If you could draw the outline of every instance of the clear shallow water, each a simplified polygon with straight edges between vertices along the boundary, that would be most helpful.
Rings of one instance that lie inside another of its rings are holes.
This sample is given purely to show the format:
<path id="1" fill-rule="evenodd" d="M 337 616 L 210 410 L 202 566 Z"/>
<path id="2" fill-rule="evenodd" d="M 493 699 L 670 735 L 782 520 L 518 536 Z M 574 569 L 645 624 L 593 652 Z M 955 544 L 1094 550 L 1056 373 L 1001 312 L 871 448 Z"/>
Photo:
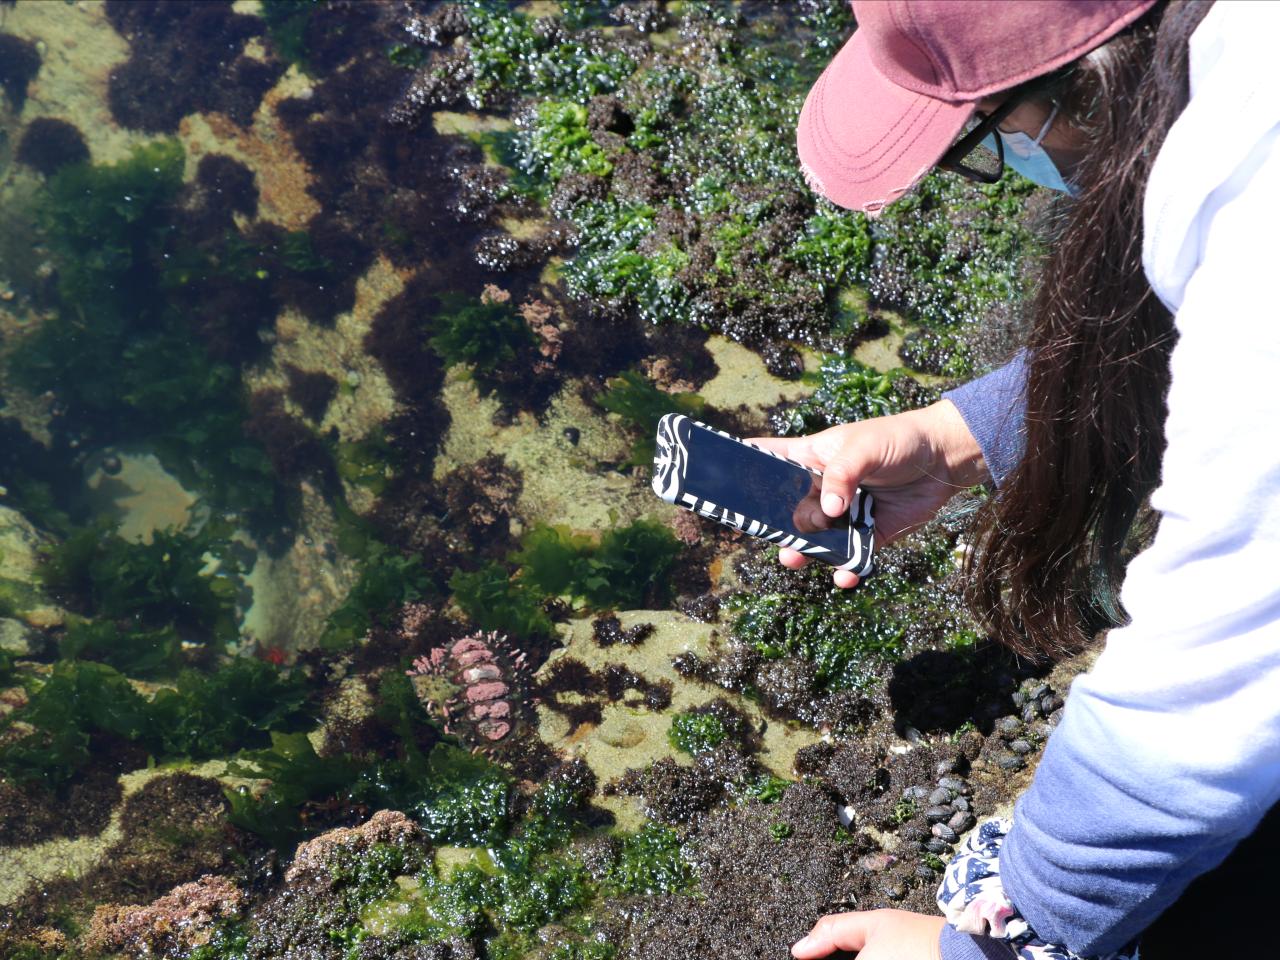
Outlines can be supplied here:
<path id="1" fill-rule="evenodd" d="M 391 4 L 0 4 L 0 606 L 0 907 L 11 922 L 0 947 L 17 955 L 394 956 L 432 944 L 430 956 L 661 956 L 662 945 L 701 935 L 714 953 L 743 903 L 727 862 L 765 872 L 770 916 L 742 937 L 742 955 L 780 943 L 840 897 L 927 898 L 910 788 L 982 741 L 1020 677 L 978 649 L 949 584 L 955 530 L 940 530 L 887 558 L 879 587 L 853 598 L 829 596 L 820 578 L 787 575 L 718 529 L 679 521 L 648 492 L 644 443 L 656 411 L 691 403 L 712 423 L 740 433 L 806 428 L 926 401 L 938 379 L 992 355 L 971 309 L 1019 287 L 1010 263 L 972 260 L 965 229 L 937 247 L 939 198 L 976 208 L 982 232 L 1010 236 L 1023 186 L 972 198 L 942 184 L 869 247 L 865 224 L 802 195 L 785 135 L 800 92 L 821 61 L 796 55 L 818 29 L 848 30 L 832 7 L 709 6 L 622 27 L 599 6 L 471 6 L 463 15 Z M 375 827 L 313 849 L 316 870 L 282 879 L 271 858 L 384 809 L 404 810 L 415 825 Z M 503 691 L 482 700 L 451 649 L 479 633 Z M 924 326 L 942 344 L 915 375 L 896 374 L 901 336 Z M 503 703 L 509 731 L 491 739 L 470 708 Z M 190 938 L 159 932 L 199 902 L 209 907 Z M 224 878 L 144 911 L 128 912 L 206 874 Z M 788 879 L 807 861 L 831 874 L 811 890 Z M 854 351 L 873 367 L 831 365 L 819 351 Z M 682 933 L 635 921 L 666 914 Z M 406 676 L 438 650 L 444 666 Z M 466 47 L 471 74 L 448 65 Z"/>

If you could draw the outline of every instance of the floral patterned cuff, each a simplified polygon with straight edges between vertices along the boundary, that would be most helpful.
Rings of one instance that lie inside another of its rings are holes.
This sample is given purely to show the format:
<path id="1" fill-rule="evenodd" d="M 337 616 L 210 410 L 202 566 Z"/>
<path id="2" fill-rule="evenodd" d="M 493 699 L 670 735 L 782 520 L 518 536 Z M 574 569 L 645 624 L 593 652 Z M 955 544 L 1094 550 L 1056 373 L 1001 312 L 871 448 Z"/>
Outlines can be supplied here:
<path id="1" fill-rule="evenodd" d="M 1006 819 L 994 819 L 981 824 L 972 834 L 947 867 L 937 895 L 937 903 L 949 923 L 962 933 L 1008 941 L 1019 960 L 1086 960 L 1059 945 L 1047 943 L 1038 937 L 1005 894 L 999 871 L 999 851 L 1013 822 Z M 1089 960 L 1139 960 L 1137 946 L 1133 946 Z"/>

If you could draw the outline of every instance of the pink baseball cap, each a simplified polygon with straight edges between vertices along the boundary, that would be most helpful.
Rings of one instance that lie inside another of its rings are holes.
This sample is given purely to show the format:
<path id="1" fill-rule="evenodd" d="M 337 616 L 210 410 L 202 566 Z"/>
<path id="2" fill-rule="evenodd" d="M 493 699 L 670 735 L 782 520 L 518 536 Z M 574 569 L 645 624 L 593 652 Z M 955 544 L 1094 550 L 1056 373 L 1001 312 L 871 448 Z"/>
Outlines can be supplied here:
<path id="1" fill-rule="evenodd" d="M 814 84 L 803 107 L 797 131 L 797 144 L 803 173 L 812 188 L 840 206 L 874 214 L 906 192 L 933 167 L 958 137 L 981 99 L 1063 66 L 1109 39 L 1152 7 L 1157 0 L 852 0 L 858 28 Z"/>

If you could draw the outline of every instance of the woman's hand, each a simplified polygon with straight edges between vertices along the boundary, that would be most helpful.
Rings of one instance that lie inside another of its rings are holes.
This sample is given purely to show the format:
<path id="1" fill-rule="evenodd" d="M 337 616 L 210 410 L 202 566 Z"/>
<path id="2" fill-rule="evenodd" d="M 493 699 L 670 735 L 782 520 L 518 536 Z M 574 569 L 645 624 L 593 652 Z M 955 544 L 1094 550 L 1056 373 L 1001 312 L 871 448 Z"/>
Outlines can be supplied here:
<path id="1" fill-rule="evenodd" d="M 928 522 L 955 493 L 989 478 L 980 448 L 954 405 L 946 399 L 920 410 L 838 426 L 801 438 L 753 438 L 750 442 L 823 472 L 820 508 L 825 517 L 840 517 L 846 510 L 858 485 L 873 492 L 877 544 L 888 543 Z M 779 553 L 780 562 L 791 569 L 804 566 L 808 560 L 796 551 L 784 548 Z M 834 571 L 833 580 L 839 587 L 855 587 L 859 578 L 848 571 Z"/>
<path id="2" fill-rule="evenodd" d="M 886 909 L 828 915 L 821 918 L 807 936 L 791 947 L 792 956 L 798 960 L 827 957 L 838 950 L 855 951 L 859 960 L 940 960 L 940 935 L 945 922 L 941 916 L 928 916 L 900 910 Z"/>

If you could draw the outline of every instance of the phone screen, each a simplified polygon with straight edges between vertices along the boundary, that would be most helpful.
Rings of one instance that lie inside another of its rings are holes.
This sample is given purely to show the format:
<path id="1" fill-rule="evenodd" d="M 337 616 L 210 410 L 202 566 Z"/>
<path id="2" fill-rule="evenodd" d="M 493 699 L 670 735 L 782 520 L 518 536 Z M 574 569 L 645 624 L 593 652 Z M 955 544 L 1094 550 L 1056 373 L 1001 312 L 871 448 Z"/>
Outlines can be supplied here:
<path id="1" fill-rule="evenodd" d="M 839 554 L 845 554 L 849 547 L 849 513 L 837 518 L 825 517 L 819 505 L 820 479 L 801 467 L 703 428 L 693 426 L 688 437 L 689 453 L 685 476 L 686 488 L 711 503 L 792 534 Z"/>

